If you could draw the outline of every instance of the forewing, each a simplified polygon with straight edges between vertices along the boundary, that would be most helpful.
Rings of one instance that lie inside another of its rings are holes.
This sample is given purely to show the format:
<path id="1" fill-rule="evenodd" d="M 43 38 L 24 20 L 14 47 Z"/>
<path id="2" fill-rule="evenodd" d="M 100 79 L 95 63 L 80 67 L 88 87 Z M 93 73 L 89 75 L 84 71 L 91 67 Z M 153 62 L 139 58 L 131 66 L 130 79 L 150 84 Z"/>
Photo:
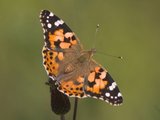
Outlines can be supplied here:
<path id="1" fill-rule="evenodd" d="M 77 38 L 75 36 L 71 29 L 65 24 L 63 20 L 59 18 L 51 12 L 47 10 L 42 10 L 40 14 L 40 20 L 43 30 L 45 42 L 45 46 L 49 49 L 55 50 L 59 49 L 58 50 L 71 48 L 73 46 L 79 44 L 79 42 Z"/>
<path id="2" fill-rule="evenodd" d="M 99 65 L 93 62 L 92 64 L 94 67 L 90 72 L 86 80 L 84 87 L 85 94 L 90 97 L 91 97 L 103 100 L 111 104 L 117 106 L 115 105 L 120 105 L 123 101 L 122 94 L 121 94 L 117 85 L 116 82 L 115 82 L 107 71 L 108 70 L 106 70 Z"/>
<path id="3" fill-rule="evenodd" d="M 56 75 L 57 77 L 59 67 L 62 60 L 67 61 L 65 58 L 66 58 L 66 56 L 70 57 L 74 57 L 75 54 L 72 53 L 74 53 L 81 50 L 81 45 L 80 45 L 78 40 L 75 36 L 73 32 L 71 30 L 64 22 L 64 21 L 59 18 L 51 12 L 47 10 L 42 10 L 40 14 L 40 21 L 43 29 L 45 44 L 42 51 L 43 59 L 43 63 L 49 77 L 55 80 Z"/>

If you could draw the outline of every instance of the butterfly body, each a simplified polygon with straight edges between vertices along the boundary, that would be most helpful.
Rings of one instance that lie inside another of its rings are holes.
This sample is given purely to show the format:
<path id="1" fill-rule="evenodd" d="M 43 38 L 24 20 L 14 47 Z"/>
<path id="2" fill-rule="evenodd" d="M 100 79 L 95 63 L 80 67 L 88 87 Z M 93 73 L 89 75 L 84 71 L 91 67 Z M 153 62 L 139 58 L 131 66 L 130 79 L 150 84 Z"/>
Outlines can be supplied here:
<path id="1" fill-rule="evenodd" d="M 117 105 L 121 104 L 123 100 L 121 94 L 117 85 L 112 78 L 106 69 L 104 68 L 92 59 L 93 54 L 95 53 L 95 49 L 88 50 L 84 50 L 78 39 L 68 26 L 64 23 L 64 21 L 59 18 L 51 12 L 47 10 L 43 10 L 40 14 L 40 21 L 42 25 L 44 36 L 45 44 L 42 51 L 43 59 L 43 63 L 48 75 L 54 81 L 55 81 L 58 86 L 58 90 L 69 96 L 74 97 L 82 98 L 85 97 L 91 97 L 103 100 L 110 103 L 110 104 Z"/>

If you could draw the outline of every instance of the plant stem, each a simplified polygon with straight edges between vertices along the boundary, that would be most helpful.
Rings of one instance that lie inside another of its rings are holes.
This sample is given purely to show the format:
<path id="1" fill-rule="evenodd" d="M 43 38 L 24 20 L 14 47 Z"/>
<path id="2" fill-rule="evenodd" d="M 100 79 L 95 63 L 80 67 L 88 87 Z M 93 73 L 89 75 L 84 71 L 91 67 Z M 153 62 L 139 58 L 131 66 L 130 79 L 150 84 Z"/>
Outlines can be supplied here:
<path id="1" fill-rule="evenodd" d="M 65 120 L 65 116 L 63 114 L 61 115 L 60 116 L 60 120 Z"/>
<path id="2" fill-rule="evenodd" d="M 78 98 L 75 97 L 74 110 L 73 116 L 73 120 L 76 120 L 77 109 L 78 103 Z"/>

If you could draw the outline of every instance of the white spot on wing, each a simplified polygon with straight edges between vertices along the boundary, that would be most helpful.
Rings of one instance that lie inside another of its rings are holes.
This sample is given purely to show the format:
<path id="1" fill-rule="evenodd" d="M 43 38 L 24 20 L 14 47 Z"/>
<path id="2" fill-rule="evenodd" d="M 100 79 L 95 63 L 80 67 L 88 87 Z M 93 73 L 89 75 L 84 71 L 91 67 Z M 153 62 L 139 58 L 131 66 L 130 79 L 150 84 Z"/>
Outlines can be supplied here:
<path id="1" fill-rule="evenodd" d="M 43 33 L 45 33 L 45 29 L 43 29 Z"/>
<path id="2" fill-rule="evenodd" d="M 113 82 L 112 85 L 115 86 L 117 85 L 116 82 Z"/>
<path id="3" fill-rule="evenodd" d="M 43 36 L 45 40 L 46 38 L 45 34 L 44 36 Z"/>
<path id="4" fill-rule="evenodd" d="M 65 22 L 62 20 L 60 20 L 60 24 L 63 24 Z"/>
<path id="5" fill-rule="evenodd" d="M 86 96 L 90 97 L 92 96 L 88 95 Z"/>
<path id="6" fill-rule="evenodd" d="M 114 90 L 117 85 L 114 81 L 110 87 L 109 85 L 109 89 L 110 91 Z"/>
<path id="7" fill-rule="evenodd" d="M 108 103 L 110 102 L 108 100 L 104 100 Z"/>
<path id="8" fill-rule="evenodd" d="M 43 22 L 42 24 L 41 22 L 42 28 L 44 26 Z"/>
<path id="9" fill-rule="evenodd" d="M 63 24 L 65 22 L 62 20 L 57 20 L 54 24 L 56 25 L 54 26 L 58 26 Z"/>
<path id="10" fill-rule="evenodd" d="M 123 96 L 122 95 L 119 91 L 118 96 L 119 97 Z"/>
<path id="11" fill-rule="evenodd" d="M 97 99 L 96 95 L 95 97 L 94 95 L 93 98 Z"/>
<path id="12" fill-rule="evenodd" d="M 48 15 L 50 16 L 54 16 L 54 14 L 52 12 Z"/>
<path id="13" fill-rule="evenodd" d="M 101 97 L 98 99 L 103 100 L 105 100 Z"/>
<path id="14" fill-rule="evenodd" d="M 53 26 L 49 23 L 47 24 L 48 28 L 51 28 Z"/>
<path id="15" fill-rule="evenodd" d="M 105 93 L 106 97 L 109 97 L 110 95 L 110 93 Z"/>
<path id="16" fill-rule="evenodd" d="M 55 80 L 55 78 L 53 76 L 49 76 L 49 78 L 51 78 L 54 82 Z"/>

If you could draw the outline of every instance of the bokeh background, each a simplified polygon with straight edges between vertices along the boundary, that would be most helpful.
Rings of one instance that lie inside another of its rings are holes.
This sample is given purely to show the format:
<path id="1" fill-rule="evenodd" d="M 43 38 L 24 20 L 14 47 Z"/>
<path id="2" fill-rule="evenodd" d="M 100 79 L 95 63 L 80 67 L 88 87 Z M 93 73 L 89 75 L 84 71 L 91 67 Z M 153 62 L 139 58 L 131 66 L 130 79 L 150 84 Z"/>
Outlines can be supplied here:
<path id="1" fill-rule="evenodd" d="M 42 64 L 41 50 L 44 43 L 43 40 L 42 29 L 39 22 L 39 14 L 42 9 L 48 9 L 52 11 L 66 22 L 79 37 L 84 48 L 88 49 L 92 48 L 96 25 L 100 23 L 100 28 L 96 38 L 96 49 L 105 53 L 124 57 L 123 61 L 118 59 L 97 53 L 94 57 L 97 61 L 107 68 L 112 76 L 117 82 L 124 97 L 124 104 L 119 107 L 113 107 L 106 103 L 99 100 L 88 98 L 79 100 L 78 109 L 77 120 L 160 120 L 160 39 L 160 0 L 154 0 L 90 0 L 15 0 L 11 1 L 7 0 L 1 0 L 0 3 L 0 120 L 59 120 L 59 116 L 52 113 L 50 105 L 50 98 L 49 87 L 44 84 L 47 80 L 47 76 Z M 66 116 L 66 120 L 71 120 L 73 112 L 73 100 L 71 97 L 72 109 Z"/>

